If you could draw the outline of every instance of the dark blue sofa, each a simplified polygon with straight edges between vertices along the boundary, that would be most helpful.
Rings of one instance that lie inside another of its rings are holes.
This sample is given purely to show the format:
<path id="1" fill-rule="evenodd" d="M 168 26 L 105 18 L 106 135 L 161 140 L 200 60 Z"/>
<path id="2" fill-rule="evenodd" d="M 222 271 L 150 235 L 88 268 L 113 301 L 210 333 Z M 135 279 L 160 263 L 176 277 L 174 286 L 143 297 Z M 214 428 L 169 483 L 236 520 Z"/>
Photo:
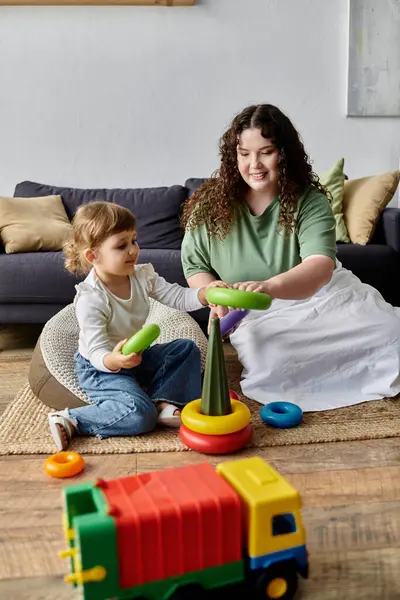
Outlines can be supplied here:
<path id="1" fill-rule="evenodd" d="M 140 262 L 151 262 L 158 273 L 170 281 L 186 285 L 180 259 L 180 247 L 183 233 L 180 228 L 179 219 L 182 204 L 203 180 L 189 178 L 183 186 L 177 186 L 142 189 L 81 189 L 56 187 L 30 182 L 18 183 L 14 193 L 14 197 L 36 197 L 54 194 L 60 194 L 70 219 L 79 205 L 97 199 L 118 203 L 132 210 L 138 219 L 138 240 L 141 247 Z M 62 252 L 37 252 L 6 255 L 0 243 L 0 323 L 44 323 L 57 312 L 72 301 L 75 293 L 74 285 L 79 281 L 64 269 Z M 345 244 L 338 244 L 338 257 L 344 266 L 352 271 L 363 281 L 377 288 L 390 304 L 400 306 L 400 292 L 398 285 L 400 270 L 400 209 L 388 208 L 383 213 L 371 244 L 364 246 Z M 207 320 L 208 308 L 191 314 L 204 328 Z"/>

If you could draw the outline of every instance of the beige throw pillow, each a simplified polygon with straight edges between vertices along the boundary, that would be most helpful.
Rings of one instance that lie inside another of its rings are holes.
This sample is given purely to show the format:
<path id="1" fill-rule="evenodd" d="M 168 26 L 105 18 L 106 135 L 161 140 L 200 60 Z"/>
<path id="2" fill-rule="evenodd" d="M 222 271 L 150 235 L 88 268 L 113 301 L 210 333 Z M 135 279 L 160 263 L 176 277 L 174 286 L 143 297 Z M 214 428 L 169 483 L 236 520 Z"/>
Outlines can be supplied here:
<path id="1" fill-rule="evenodd" d="M 363 245 L 369 244 L 375 230 L 377 223 L 382 212 L 392 199 L 399 183 L 400 177 L 400 171 L 392 171 L 384 174 L 345 181 L 343 195 L 343 211 L 345 223 L 351 242 Z"/>
<path id="2" fill-rule="evenodd" d="M 72 228 L 59 195 L 34 198 L 22 198 L 0 197 L 0 235 L 7 254 L 22 252 L 45 251 L 54 251 L 61 250 L 64 243 L 70 239 L 72 232 Z"/>

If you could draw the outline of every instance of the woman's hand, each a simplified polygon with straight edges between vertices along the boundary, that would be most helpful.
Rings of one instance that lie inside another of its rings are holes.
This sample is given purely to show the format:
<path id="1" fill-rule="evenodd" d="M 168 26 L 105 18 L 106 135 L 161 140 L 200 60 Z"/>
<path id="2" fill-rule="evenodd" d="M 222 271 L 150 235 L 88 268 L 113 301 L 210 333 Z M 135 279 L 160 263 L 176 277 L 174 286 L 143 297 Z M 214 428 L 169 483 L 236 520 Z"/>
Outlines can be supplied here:
<path id="1" fill-rule="evenodd" d="M 103 361 L 104 366 L 112 371 L 117 371 L 123 368 L 128 369 L 136 367 L 140 365 L 142 361 L 142 352 L 138 353 L 132 353 L 128 355 L 123 355 L 121 351 L 124 344 L 126 343 L 127 339 L 123 339 L 114 348 L 112 352 L 104 356 Z"/>
<path id="2" fill-rule="evenodd" d="M 239 282 L 234 284 L 232 288 L 243 291 L 247 291 L 260 292 L 265 293 L 271 295 L 269 289 L 268 281 L 247 281 L 245 282 Z"/>
<path id="3" fill-rule="evenodd" d="M 330 282 L 335 267 L 335 263 L 333 259 L 324 255 L 313 255 L 306 258 L 298 265 L 281 274 L 275 276 L 265 281 L 253 281 L 239 282 L 233 285 L 234 289 L 249 291 L 263 292 L 276 299 L 289 300 L 298 300 L 307 299 L 311 297 L 316 293 L 325 285 Z"/>

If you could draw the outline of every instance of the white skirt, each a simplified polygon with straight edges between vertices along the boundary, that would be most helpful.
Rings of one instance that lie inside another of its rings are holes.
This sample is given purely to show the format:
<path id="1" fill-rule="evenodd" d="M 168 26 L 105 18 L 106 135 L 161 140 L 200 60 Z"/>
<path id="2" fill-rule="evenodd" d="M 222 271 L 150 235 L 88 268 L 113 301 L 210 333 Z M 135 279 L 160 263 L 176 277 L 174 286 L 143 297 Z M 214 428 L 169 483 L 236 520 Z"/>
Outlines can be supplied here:
<path id="1" fill-rule="evenodd" d="M 337 408 L 371 400 L 394 396 L 400 393 L 400 308 L 395 308 L 385 302 L 380 293 L 369 285 L 364 284 L 338 262 L 331 281 L 310 299 L 298 301 L 274 300 L 268 311 L 251 311 L 231 336 L 231 341 L 244 368 L 242 376 L 241 387 L 244 395 L 263 404 L 274 401 L 288 401 L 296 403 L 305 411 L 317 411 Z"/>

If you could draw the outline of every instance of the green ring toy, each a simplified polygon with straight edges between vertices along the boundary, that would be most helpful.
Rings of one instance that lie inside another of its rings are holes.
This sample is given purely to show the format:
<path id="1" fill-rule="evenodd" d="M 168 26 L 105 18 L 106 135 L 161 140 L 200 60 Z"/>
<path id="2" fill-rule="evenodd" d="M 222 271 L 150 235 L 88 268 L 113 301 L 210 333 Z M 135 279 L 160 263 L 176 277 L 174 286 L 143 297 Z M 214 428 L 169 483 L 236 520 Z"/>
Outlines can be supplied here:
<path id="1" fill-rule="evenodd" d="M 272 302 L 272 298 L 265 293 L 239 290 L 220 287 L 213 287 L 208 290 L 206 294 L 206 298 L 208 302 L 217 305 L 233 307 L 234 308 L 256 310 L 267 310 L 270 306 Z"/>
<path id="2" fill-rule="evenodd" d="M 137 353 L 142 351 L 149 347 L 160 335 L 160 329 L 158 325 L 154 324 L 150 324 L 144 326 L 141 330 L 132 336 L 123 346 L 121 351 L 123 355 L 128 355 L 133 353 Z"/>

